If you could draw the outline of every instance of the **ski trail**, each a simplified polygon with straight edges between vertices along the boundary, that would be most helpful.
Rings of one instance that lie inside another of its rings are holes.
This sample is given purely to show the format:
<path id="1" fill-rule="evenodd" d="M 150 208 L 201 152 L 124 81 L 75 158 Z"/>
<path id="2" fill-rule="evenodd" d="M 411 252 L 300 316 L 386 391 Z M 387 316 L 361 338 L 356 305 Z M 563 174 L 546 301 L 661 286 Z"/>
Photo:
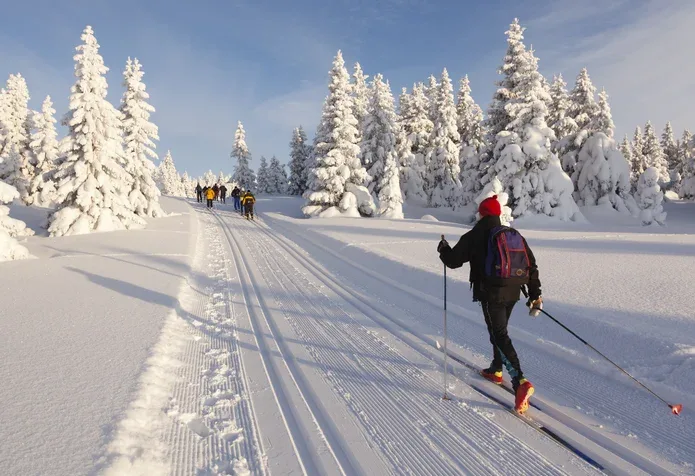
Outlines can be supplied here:
<path id="1" fill-rule="evenodd" d="M 308 242 L 314 250 L 319 250 L 361 272 L 359 282 L 350 278 L 350 286 L 366 295 L 373 294 L 366 284 L 387 285 L 397 291 L 398 299 L 388 303 L 389 312 L 402 317 L 393 321 L 399 326 L 412 325 L 422 329 L 422 317 L 440 310 L 440 298 L 436 298 L 397 282 L 359 264 L 339 255 L 311 238 L 298 234 L 283 223 L 279 228 L 296 242 Z M 545 388 L 551 388 L 579 406 L 591 401 L 595 406 L 591 413 L 602 416 L 609 421 L 645 423 L 639 416 L 645 411 L 625 411 L 631 404 L 630 399 L 615 401 L 608 389 L 592 387 L 592 393 L 587 395 L 585 379 L 561 377 L 553 374 L 544 374 L 533 378 Z M 680 472 L 676 469 L 666 470 L 670 463 L 660 459 L 659 463 L 653 462 L 651 456 L 646 458 L 596 430 L 583 424 L 545 400 L 538 395 L 534 400 L 542 403 L 542 408 L 550 415 L 575 430 L 631 462 L 654 473 L 665 474 Z M 484 357 L 488 353 L 486 331 L 478 316 L 473 316 L 470 311 L 452 304 L 449 310 L 451 315 L 466 318 L 466 334 L 462 333 L 459 326 L 451 326 L 449 334 L 451 342 L 466 343 L 465 350 L 473 354 L 468 360 L 475 364 L 476 360 L 485 362 Z M 688 439 L 681 436 L 692 433 L 692 428 L 685 429 L 683 420 L 672 422 L 678 427 L 683 427 L 682 432 L 668 432 L 656 421 L 647 424 L 651 437 L 657 436 L 661 453 L 682 457 L 690 453 Z M 527 368 L 543 364 L 539 360 L 546 359 L 550 356 L 524 352 L 524 363 Z M 524 343 L 533 345 L 535 341 L 515 339 Z M 475 336 L 471 335 L 471 326 L 477 327 Z M 632 387 L 628 387 L 628 392 L 639 392 Z M 582 369 L 577 369 L 581 375 L 588 372 Z M 301 256 L 307 256 L 306 251 L 300 250 Z M 278 220 L 271 220 L 275 228 Z M 654 409 L 654 413 L 663 411 Z M 539 349 L 545 354 L 546 349 Z"/>
<path id="2" fill-rule="evenodd" d="M 375 324 L 341 298 L 330 292 L 325 284 L 308 274 L 306 270 L 252 224 L 237 219 L 233 223 L 235 232 L 240 233 L 243 243 L 254 243 L 246 250 L 259 266 L 270 296 L 265 298 L 268 304 L 279 307 L 322 371 L 324 380 L 328 381 L 356 415 L 396 473 L 429 474 L 506 474 L 515 473 L 538 474 L 562 474 L 564 470 L 539 454 L 538 450 L 522 443 L 522 439 L 508 430 L 509 425 L 521 433 L 529 431 L 524 424 L 511 418 L 502 418 L 507 425 L 500 427 L 497 420 L 488 418 L 490 404 L 471 393 L 456 405 L 441 401 L 440 380 L 432 375 L 432 363 L 426 363 L 424 372 L 369 330 Z M 583 462 L 570 457 L 573 471 L 592 472 Z M 549 454 L 558 449 L 548 441 Z M 499 457 L 507 452 L 515 457 Z"/>
<path id="3" fill-rule="evenodd" d="M 243 363 L 239 357 L 239 344 L 234 331 L 236 317 L 231 306 L 233 299 L 229 294 L 228 258 L 225 253 L 225 242 L 214 216 L 198 215 L 198 230 L 191 272 L 179 294 L 177 306 L 165 322 L 159 339 L 145 365 L 136 399 L 131 404 L 97 470 L 106 475 L 150 476 L 165 475 L 185 475 L 208 476 L 228 474 L 267 474 L 253 409 Z"/>

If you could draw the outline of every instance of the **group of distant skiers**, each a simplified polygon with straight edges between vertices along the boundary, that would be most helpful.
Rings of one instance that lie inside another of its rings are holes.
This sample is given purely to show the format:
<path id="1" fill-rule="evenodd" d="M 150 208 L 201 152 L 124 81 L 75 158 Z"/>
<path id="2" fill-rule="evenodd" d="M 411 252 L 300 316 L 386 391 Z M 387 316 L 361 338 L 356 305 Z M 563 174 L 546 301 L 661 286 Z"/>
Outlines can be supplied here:
<path id="1" fill-rule="evenodd" d="M 236 185 L 230 195 L 233 200 L 234 210 L 238 211 L 248 219 L 254 220 L 254 207 L 256 199 L 251 190 L 245 190 L 241 189 Z M 202 186 L 198 183 L 195 189 L 198 203 L 202 203 L 204 198 L 207 203 L 207 208 L 213 208 L 214 201 L 219 201 L 226 204 L 227 188 L 224 184 L 221 185 L 215 184 L 211 187 L 207 186 Z"/>

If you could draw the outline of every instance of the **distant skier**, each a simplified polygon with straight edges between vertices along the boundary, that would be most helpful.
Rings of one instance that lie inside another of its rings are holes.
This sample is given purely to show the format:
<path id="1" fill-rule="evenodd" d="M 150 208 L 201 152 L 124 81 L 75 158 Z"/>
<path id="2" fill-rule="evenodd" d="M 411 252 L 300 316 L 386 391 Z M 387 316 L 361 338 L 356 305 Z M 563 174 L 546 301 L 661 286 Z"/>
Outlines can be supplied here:
<path id="1" fill-rule="evenodd" d="M 213 204 L 215 197 L 215 195 L 214 188 L 208 188 L 206 192 L 207 206 L 207 208 L 213 208 Z"/>
<path id="2" fill-rule="evenodd" d="M 223 183 L 220 187 L 219 191 L 220 193 L 220 201 L 221 201 L 226 204 L 226 200 L 227 190 L 226 186 Z"/>
<path id="3" fill-rule="evenodd" d="M 255 198 L 251 191 L 249 190 L 244 193 L 241 199 L 241 202 L 244 208 L 244 213 L 247 220 L 249 219 L 254 220 L 254 210 Z"/>
<path id="4" fill-rule="evenodd" d="M 195 189 L 197 200 L 198 203 L 202 203 L 203 197 L 203 189 L 200 184 L 201 183 L 197 183 L 197 185 Z"/>
<path id="5" fill-rule="evenodd" d="M 214 192 L 214 199 L 217 200 L 218 200 L 219 194 L 219 187 L 216 183 L 212 188 L 212 189 Z"/>
<path id="6" fill-rule="evenodd" d="M 233 198 L 234 206 L 234 210 L 236 211 L 241 210 L 240 198 L 241 196 L 241 190 L 237 187 L 239 186 L 235 186 L 231 193 L 231 197 Z"/>
<path id="7" fill-rule="evenodd" d="M 442 239 L 437 248 L 442 262 L 451 269 L 459 268 L 465 263 L 470 263 L 470 281 L 473 292 L 473 300 L 481 304 L 493 348 L 493 360 L 489 368 L 481 371 L 481 375 L 494 383 L 501 384 L 503 380 L 503 364 L 512 378 L 512 384 L 515 394 L 515 410 L 521 414 L 528 409 L 528 402 L 534 391 L 534 387 L 523 375 L 517 354 L 508 333 L 508 322 L 514 306 L 519 299 L 522 285 L 528 286 L 530 315 L 536 316 L 542 307 L 541 286 L 535 258 L 525 239 L 514 229 L 502 226 L 500 220 L 501 206 L 496 196 L 483 200 L 479 206 L 480 219 L 472 230 L 462 236 L 452 249 L 446 240 Z"/>

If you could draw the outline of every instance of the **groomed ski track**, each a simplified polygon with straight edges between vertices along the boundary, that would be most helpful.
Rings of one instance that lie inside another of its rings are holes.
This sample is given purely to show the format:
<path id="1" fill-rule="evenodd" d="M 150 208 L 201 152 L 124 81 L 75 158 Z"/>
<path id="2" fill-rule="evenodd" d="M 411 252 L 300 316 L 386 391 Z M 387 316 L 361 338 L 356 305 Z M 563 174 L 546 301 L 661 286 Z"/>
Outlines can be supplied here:
<path id="1" fill-rule="evenodd" d="M 430 319 L 433 307 L 437 313 L 441 313 L 441 297 L 435 297 L 382 275 L 376 267 L 365 266 L 345 255 L 336 252 L 340 243 L 326 236 L 312 232 L 300 235 L 294 226 L 282 219 L 264 218 L 276 232 L 275 237 L 287 246 L 295 246 L 304 255 L 321 256 L 321 262 L 337 266 L 346 285 L 343 289 L 372 307 L 385 319 L 384 326 L 394 333 L 399 329 L 425 342 L 431 348 L 441 336 L 424 333 L 418 330 L 426 326 L 418 325 L 423 319 Z M 686 455 L 692 452 L 691 441 L 686 435 L 693 434 L 685 419 L 674 418 L 648 398 L 649 409 L 637 407 L 638 403 L 628 396 L 631 391 L 642 397 L 639 389 L 629 382 L 625 385 L 626 397 L 618 402 L 607 387 L 586 386 L 584 376 L 588 371 L 580 366 L 572 369 L 580 378 L 565 378 L 545 374 L 533 379 L 543 387 L 553 389 L 571 402 L 575 401 L 611 421 L 619 422 L 626 426 L 647 426 L 651 441 L 663 455 Z M 611 472 L 633 474 L 636 470 L 649 474 L 691 474 L 689 466 L 671 465 L 658 456 L 630 448 L 603 433 L 597 425 L 587 424 L 545 398 L 542 393 L 534 397 L 529 415 L 559 435 L 567 436 L 572 443 Z M 468 356 L 487 353 L 486 329 L 482 320 L 468 310 L 450 303 L 449 314 L 454 319 L 465 319 L 464 329 L 469 333 L 474 326 L 475 332 L 486 336 L 475 340 L 463 335 L 460 326 L 449 329 L 449 340 L 466 343 L 466 347 L 450 347 L 449 354 L 464 364 L 452 363 L 453 370 L 477 387 L 477 376 L 471 374 L 470 367 L 477 367 Z M 536 350 L 534 359 L 553 359 L 558 357 L 545 351 L 537 352 L 533 339 L 523 335 L 515 337 L 515 343 L 520 341 Z M 510 398 L 503 390 L 483 382 L 484 392 L 496 398 Z M 389 302 L 381 302 L 377 296 L 371 296 L 370 286 L 374 289 L 388 288 Z M 619 384 L 605 377 L 601 383 L 614 386 Z M 585 450 L 585 444 L 594 445 L 594 450 Z M 525 363 L 530 353 L 524 352 Z M 677 431 L 669 431 L 667 427 L 673 427 Z"/>
<path id="2" fill-rule="evenodd" d="M 441 362 L 420 338 L 398 329 L 374 308 L 374 300 L 340 289 L 340 283 L 292 244 L 261 223 L 248 222 L 235 213 L 224 209 L 213 213 L 228 241 L 267 375 L 302 472 L 309 474 L 579 474 L 595 472 L 595 468 L 505 411 L 501 406 L 457 379 L 449 384 L 454 401 L 442 402 Z M 641 469 L 595 445 L 596 456 L 610 473 L 639 474 Z M 575 435 L 585 447 L 591 448 L 591 442 Z M 267 430 L 259 423 L 261 436 Z M 490 393 L 500 390 L 492 386 Z"/>

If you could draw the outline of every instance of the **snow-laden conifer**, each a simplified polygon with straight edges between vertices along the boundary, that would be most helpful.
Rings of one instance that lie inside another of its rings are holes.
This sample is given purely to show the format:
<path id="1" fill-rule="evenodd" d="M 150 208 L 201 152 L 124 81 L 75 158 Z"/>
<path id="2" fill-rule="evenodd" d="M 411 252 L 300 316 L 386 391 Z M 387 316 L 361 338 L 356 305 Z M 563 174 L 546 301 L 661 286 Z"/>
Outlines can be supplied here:
<path id="1" fill-rule="evenodd" d="M 52 175 L 55 169 L 59 151 L 59 145 L 57 138 L 55 112 L 50 96 L 47 96 L 43 102 L 41 112 L 35 112 L 33 118 L 33 132 L 30 145 L 32 152 L 34 168 L 34 176 L 31 181 L 26 202 L 29 205 L 35 205 L 45 207 L 53 207 L 56 197 L 56 190 Z"/>
<path id="2" fill-rule="evenodd" d="M 334 216 L 342 214 L 354 215 L 358 213 L 357 209 L 349 207 L 358 200 L 351 198 L 342 199 L 346 193 L 355 194 L 347 189 L 349 183 L 353 189 L 363 189 L 369 195 L 364 186 L 368 176 L 359 159 L 357 121 L 354 116 L 353 101 L 349 79 L 340 50 L 334 60 L 329 79 L 329 93 L 324 104 L 321 121 L 318 127 L 313 155 L 313 165 L 309 179 L 309 188 L 305 194 L 308 202 L 302 211 L 309 216 Z M 373 206 L 369 209 L 362 206 L 359 214 L 368 215 L 374 212 Z"/>
<path id="3" fill-rule="evenodd" d="M 208 171 L 204 173 L 203 178 L 203 183 L 201 183 L 202 186 L 206 186 L 211 187 L 215 185 L 217 181 L 217 178 L 213 171 L 209 169 Z"/>
<path id="4" fill-rule="evenodd" d="M 396 156 L 397 117 L 395 113 L 394 101 L 388 82 L 384 82 L 382 75 L 378 73 L 372 80 L 370 90 L 371 94 L 367 114 L 364 120 L 361 148 L 362 163 L 369 166 L 368 173 L 371 179 L 367 189 L 375 196 L 379 196 L 384 172 L 386 162 L 392 158 L 395 162 Z"/>
<path id="5" fill-rule="evenodd" d="M 457 104 L 458 130 L 460 137 L 460 147 L 459 162 L 460 166 L 461 196 L 462 204 L 465 205 L 471 202 L 482 187 L 481 181 L 480 154 L 483 150 L 485 145 L 485 131 L 483 125 L 483 111 L 475 102 L 471 95 L 471 88 L 467 74 L 460 82 Z"/>
<path id="6" fill-rule="evenodd" d="M 268 184 L 269 180 L 268 165 L 266 158 L 263 156 L 261 156 L 258 170 L 256 180 L 256 187 L 257 193 L 269 193 L 269 188 Z"/>
<path id="7" fill-rule="evenodd" d="M 25 79 L 19 74 L 11 74 L 7 82 L 7 86 L 2 98 L 2 106 L 0 116 L 0 129 L 2 129 L 2 143 L 0 143 L 0 157 L 4 158 L 0 166 L 0 179 L 17 189 L 22 200 L 27 204 L 30 191 L 31 182 L 35 174 L 32 150 L 30 146 L 31 136 L 32 115 L 28 107 L 29 95 L 28 89 Z"/>
<path id="8" fill-rule="evenodd" d="M 570 103 L 569 115 L 574 121 L 577 127 L 575 132 L 565 137 L 557 143 L 557 149 L 561 155 L 561 162 L 564 170 L 571 176 L 574 174 L 579 152 L 585 142 L 594 130 L 594 125 L 592 122 L 599 113 L 599 106 L 596 101 L 595 96 L 596 89 L 593 84 L 585 67 L 580 72 L 576 79 L 574 87 L 569 95 Z"/>
<path id="9" fill-rule="evenodd" d="M 437 93 L 434 97 L 435 107 L 434 127 L 427 153 L 427 170 L 425 178 L 425 188 L 428 198 L 428 205 L 434 207 L 453 207 L 459 205 L 461 201 L 461 191 L 459 157 L 459 150 L 458 145 L 460 141 L 457 125 L 457 116 L 452 84 L 446 69 L 444 69 Z"/>
<path id="10" fill-rule="evenodd" d="M 361 135 L 364 128 L 364 122 L 368 114 L 369 104 L 371 93 L 367 81 L 369 76 L 365 75 L 359 63 L 355 63 L 353 72 L 351 85 L 352 89 L 353 107 L 354 116 L 357 121 L 357 128 L 358 134 L 357 136 L 358 144 L 362 139 Z M 364 168 L 368 168 L 368 165 L 363 163 Z"/>
<path id="11" fill-rule="evenodd" d="M 231 156 L 236 162 L 232 179 L 242 188 L 246 190 L 255 188 L 256 176 L 250 166 L 251 155 L 247 146 L 245 139 L 246 134 L 241 121 L 239 121 L 235 135 L 233 150 Z"/>
<path id="12" fill-rule="evenodd" d="M 661 137 L 661 146 L 665 156 L 668 165 L 669 171 L 676 171 L 678 167 L 678 146 L 675 140 L 671 122 L 667 122 Z"/>
<path id="13" fill-rule="evenodd" d="M 404 90 L 399 102 L 400 112 L 400 131 L 397 140 L 401 174 L 401 188 L 406 198 L 422 205 L 426 205 L 427 197 L 424 187 L 424 179 L 426 172 L 426 156 L 434 126 L 428 115 L 428 101 L 425 95 L 422 82 L 414 85 L 412 94 L 408 95 Z"/>
<path id="14" fill-rule="evenodd" d="M 25 259 L 30 257 L 28 250 L 17 241 L 16 236 L 29 236 L 34 232 L 27 228 L 24 222 L 10 217 L 9 214 L 9 209 L 5 204 L 10 203 L 19 198 L 19 194 L 15 188 L 1 181 L 0 182 L 0 261 L 7 261 L 12 260 Z"/>
<path id="15" fill-rule="evenodd" d="M 165 158 L 161 161 L 158 172 L 159 186 L 162 194 L 165 195 L 177 197 L 182 197 L 186 195 L 182 185 L 181 177 L 177 171 L 170 151 L 167 151 Z"/>
<path id="16" fill-rule="evenodd" d="M 631 181 L 635 186 L 639 178 L 647 167 L 645 157 L 643 151 L 644 145 L 644 141 L 642 129 L 638 126 L 635 130 L 631 146 L 632 151 L 631 170 Z"/>
<path id="17" fill-rule="evenodd" d="M 285 170 L 284 165 L 280 163 L 276 156 L 272 156 L 270 162 L 268 169 L 268 193 L 281 195 L 287 193 L 287 174 Z"/>
<path id="18" fill-rule="evenodd" d="M 553 151 L 557 153 L 560 152 L 558 146 L 563 139 L 577 132 L 578 127 L 573 118 L 569 115 L 572 104 L 566 87 L 567 85 L 560 73 L 554 77 L 550 87 L 551 105 L 549 108 L 547 124 L 553 129 L 556 139 L 553 144 Z"/>
<path id="19" fill-rule="evenodd" d="M 196 194 L 195 190 L 196 184 L 190 176 L 187 171 L 183 171 L 185 172 L 181 175 L 181 181 L 183 192 L 183 196 L 187 198 L 196 198 Z"/>
<path id="20" fill-rule="evenodd" d="M 515 75 L 513 87 L 504 94 L 509 98 L 503 108 L 509 121 L 506 125 L 497 123 L 495 127 L 503 127 L 496 137 L 493 152 L 493 165 L 489 173 L 490 178 L 497 176 L 509 195 L 513 216 L 517 217 L 540 214 L 557 218 L 561 220 L 579 220 L 583 219 L 572 196 L 574 188 L 570 178 L 563 172 L 558 159 L 551 151 L 551 142 L 554 138 L 554 132 L 546 125 L 548 93 L 541 80 L 536 58 L 532 51 L 526 51 L 515 25 L 519 24 L 514 22 L 507 35 L 514 36 L 516 47 L 512 53 L 519 58 L 505 58 L 505 62 L 515 65 Z"/>
<path id="21" fill-rule="evenodd" d="M 668 164 L 659 140 L 653 127 L 649 120 L 645 126 L 644 133 L 642 151 L 644 162 L 646 168 L 655 168 L 659 176 L 659 184 L 664 185 L 670 183 L 670 176 L 668 168 Z"/>
<path id="22" fill-rule="evenodd" d="M 133 179 L 128 193 L 128 197 L 136 213 L 142 217 L 160 217 L 165 215 L 159 203 L 160 192 L 153 177 L 155 166 L 152 160 L 157 158 L 154 141 L 159 139 L 157 126 L 150 121 L 150 115 L 156 109 L 148 103 L 149 95 L 142 80 L 144 73 L 138 60 L 128 58 L 124 72 L 124 83 L 125 91 L 122 98 L 121 107 L 125 151 L 125 170 Z"/>
<path id="23" fill-rule="evenodd" d="M 292 139 L 290 143 L 290 159 L 289 168 L 290 172 L 288 188 L 289 195 L 301 195 L 307 190 L 307 167 L 310 167 L 310 150 L 306 134 L 301 126 L 294 129 Z"/>
<path id="24" fill-rule="evenodd" d="M 662 203 L 664 196 L 659 185 L 660 177 L 659 171 L 653 167 L 649 167 L 643 172 L 638 181 L 635 199 L 641 211 L 640 216 L 643 225 L 664 225 L 667 213 L 663 211 Z"/>
<path id="25" fill-rule="evenodd" d="M 509 196 L 504 190 L 503 186 L 499 179 L 494 175 L 482 190 L 480 194 L 475 198 L 474 202 L 477 209 L 481 202 L 486 199 L 495 196 L 500 205 L 502 212 L 500 218 L 501 223 L 506 226 L 509 226 L 513 220 L 512 210 L 508 205 Z M 476 212 L 476 219 L 481 219 L 480 214 Z"/>
<path id="26" fill-rule="evenodd" d="M 75 63 L 75 75 L 77 79 L 71 90 L 69 110 L 63 121 L 68 128 L 69 141 L 65 155 L 54 174 L 57 185 L 57 209 L 49 218 L 49 233 L 53 236 L 73 235 L 101 231 L 140 228 L 145 225 L 144 220 L 136 215 L 127 196 L 133 180 L 121 165 L 124 160 L 121 130 L 121 114 L 106 98 L 108 88 L 105 75 L 108 70 L 99 52 L 99 46 L 89 25 L 81 36 L 83 43 L 76 48 Z"/>

